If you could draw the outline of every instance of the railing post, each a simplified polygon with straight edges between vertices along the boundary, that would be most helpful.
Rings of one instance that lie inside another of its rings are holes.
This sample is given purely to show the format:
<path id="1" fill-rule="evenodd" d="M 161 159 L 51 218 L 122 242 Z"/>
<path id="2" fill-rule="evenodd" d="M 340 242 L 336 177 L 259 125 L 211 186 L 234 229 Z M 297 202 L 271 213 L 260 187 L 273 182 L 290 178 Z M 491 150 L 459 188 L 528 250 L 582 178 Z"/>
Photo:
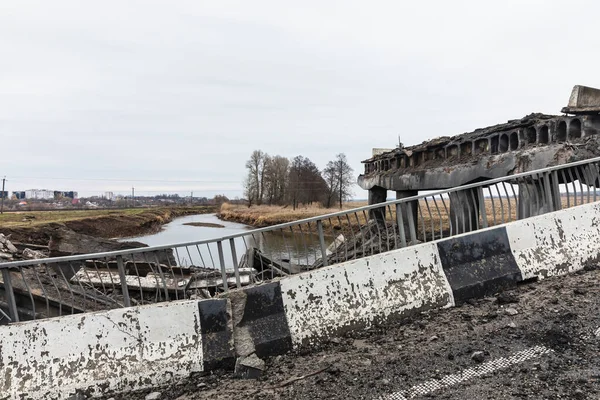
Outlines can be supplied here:
<path id="1" fill-rule="evenodd" d="M 123 257 L 120 255 L 116 257 L 117 261 L 118 272 L 119 274 L 123 296 L 124 307 L 130 307 L 131 305 L 126 278 L 125 270 L 123 261 Z"/>
<path id="2" fill-rule="evenodd" d="M 407 205 L 407 211 L 409 230 L 411 241 L 413 245 L 417 243 L 417 239 L 415 223 L 414 219 L 411 217 L 415 214 L 413 214 L 412 206 L 412 202 L 407 202 L 406 207 Z"/>
<path id="3" fill-rule="evenodd" d="M 165 295 L 165 300 L 168 301 L 170 300 L 169 292 L 167 283 L 161 267 L 160 260 L 158 256 L 158 251 L 155 251 L 154 253 L 157 265 L 158 272 L 162 282 Z M 165 252 L 167 256 L 168 258 L 168 254 Z"/>
<path id="4" fill-rule="evenodd" d="M 551 185 L 550 174 L 551 173 L 547 172 L 543 174 L 543 178 L 546 200 L 546 204 L 551 208 L 547 211 L 551 212 L 556 210 L 556 205 L 554 204 L 557 200 L 553 198 L 553 191 Z"/>
<path id="5" fill-rule="evenodd" d="M 554 208 L 555 212 L 562 209 L 562 197 L 560 193 L 558 174 L 557 170 L 555 170 L 551 172 L 551 174 L 552 178 L 551 183 L 553 191 L 554 199 L 556 199 L 556 203 Z"/>
<path id="6" fill-rule="evenodd" d="M 401 203 L 397 203 L 396 206 L 396 214 L 398 227 L 399 229 L 399 233 L 401 241 L 401 247 L 405 247 L 407 246 L 405 229 L 404 226 L 403 216 L 402 214 Z"/>
<path id="7" fill-rule="evenodd" d="M 482 228 L 487 228 L 488 226 L 487 215 L 485 205 L 485 200 L 483 190 L 481 186 L 477 188 L 478 193 L 479 207 L 480 213 L 482 220 Z M 502 201 L 501 197 L 500 196 L 500 201 Z"/>
<path id="8" fill-rule="evenodd" d="M 10 273 L 8 269 L 2 269 L 2 276 L 4 284 L 4 288 L 9 311 L 9 315 L 11 319 L 11 322 L 19 322 L 19 318 L 14 294 L 11 279 Z"/>
<path id="9" fill-rule="evenodd" d="M 224 256 L 222 242 L 220 239 L 217 243 L 218 253 L 221 270 L 222 274 L 223 286 L 224 293 L 228 291 L 228 288 L 227 275 L 225 267 Z"/>
<path id="10" fill-rule="evenodd" d="M 239 267 L 237 259 L 237 255 L 235 247 L 235 240 L 234 238 L 230 238 L 229 240 L 233 262 L 234 272 L 236 280 L 236 284 L 237 288 L 241 288 L 241 284 L 240 277 Z"/>
<path id="11" fill-rule="evenodd" d="M 324 234 L 323 229 L 322 220 L 317 220 L 317 227 L 320 245 L 321 249 L 323 263 L 323 267 L 328 266 L 328 262 L 327 258 L 326 249 L 324 238 Z"/>

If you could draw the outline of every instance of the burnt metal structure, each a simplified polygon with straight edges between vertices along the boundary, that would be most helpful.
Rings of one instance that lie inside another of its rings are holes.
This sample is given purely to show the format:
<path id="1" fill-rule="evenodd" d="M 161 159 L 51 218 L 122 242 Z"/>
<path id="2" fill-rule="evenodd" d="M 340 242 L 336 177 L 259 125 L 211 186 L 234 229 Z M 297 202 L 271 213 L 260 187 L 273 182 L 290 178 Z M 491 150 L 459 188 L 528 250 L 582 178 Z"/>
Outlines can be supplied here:
<path id="1" fill-rule="evenodd" d="M 414 146 L 398 148 L 385 151 L 374 149 L 372 158 L 363 161 L 365 172 L 358 177 L 358 185 L 369 192 L 369 205 L 386 201 L 387 191 L 395 191 L 397 199 L 416 196 L 419 191 L 445 189 L 588 159 L 600 156 L 600 90 L 578 85 L 573 88 L 568 106 L 562 109 L 563 116 L 534 113 L 517 120 L 450 137 L 439 137 Z M 450 194 L 450 207 L 451 219 L 458 222 L 457 226 L 473 226 L 472 222 L 478 218 L 476 205 L 481 195 L 480 191 L 459 191 Z M 563 179 L 541 178 L 519 183 L 519 203 L 525 205 L 540 193 L 552 193 L 548 200 L 558 204 L 560 195 L 558 184 L 567 183 Z M 519 218 L 541 214 L 551 209 L 550 205 L 542 203 L 533 210 L 529 207 L 519 207 Z M 381 219 L 381 215 L 374 211 L 373 217 Z M 411 218 L 416 221 L 417 217 L 415 212 Z"/>

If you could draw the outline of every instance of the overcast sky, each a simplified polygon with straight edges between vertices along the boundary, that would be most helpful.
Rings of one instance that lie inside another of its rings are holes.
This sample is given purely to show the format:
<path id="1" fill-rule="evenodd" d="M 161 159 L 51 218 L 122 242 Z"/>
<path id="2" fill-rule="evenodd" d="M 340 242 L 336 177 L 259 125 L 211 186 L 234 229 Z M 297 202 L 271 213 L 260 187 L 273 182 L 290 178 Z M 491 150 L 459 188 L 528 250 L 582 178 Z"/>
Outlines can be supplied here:
<path id="1" fill-rule="evenodd" d="M 98 194 L 104 191 L 127 192 L 134 185 L 138 194 L 179 191 L 210 197 L 217 193 L 241 197 L 245 162 L 254 148 L 288 157 L 307 156 L 321 168 L 339 152 L 345 153 L 357 174 L 363 171 L 360 161 L 368 158 L 373 147 L 394 147 L 399 134 L 407 146 L 441 135 L 452 135 L 521 117 L 533 111 L 558 114 L 576 83 L 600 88 L 600 35 L 592 17 L 600 14 L 598 1 L 380 1 L 155 1 L 45 1 L 0 1 L 0 177 L 6 174 L 9 190 L 36 188 L 76 190 L 84 194 Z M 356 197 L 367 197 L 357 187 Z"/>

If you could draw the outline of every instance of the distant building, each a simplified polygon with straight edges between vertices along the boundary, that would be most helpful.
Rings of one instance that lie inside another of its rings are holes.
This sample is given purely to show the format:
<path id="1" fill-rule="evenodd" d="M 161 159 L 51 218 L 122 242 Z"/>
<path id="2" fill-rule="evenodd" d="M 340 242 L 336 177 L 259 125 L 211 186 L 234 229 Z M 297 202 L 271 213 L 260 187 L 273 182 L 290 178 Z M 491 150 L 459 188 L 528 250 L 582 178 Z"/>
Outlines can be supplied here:
<path id="1" fill-rule="evenodd" d="M 112 201 L 114 201 L 116 198 L 114 194 L 115 193 L 108 191 L 110 192 L 104 192 L 103 196 L 101 196 L 105 199 Z"/>
<path id="2" fill-rule="evenodd" d="M 9 192 L 7 191 L 0 191 L 0 198 L 8 199 L 9 195 Z"/>
<path id="3" fill-rule="evenodd" d="M 54 198 L 54 192 L 49 190 L 43 189 L 31 189 L 25 191 L 25 199 L 47 200 L 55 199 Z"/>
<path id="4" fill-rule="evenodd" d="M 78 197 L 78 192 L 74 191 L 54 191 L 53 195 L 55 199 L 63 198 L 67 198 L 74 199 Z"/>
<path id="5" fill-rule="evenodd" d="M 13 192 L 13 196 L 17 199 L 21 200 L 25 199 L 25 193 L 24 191 L 21 191 L 17 192 Z"/>

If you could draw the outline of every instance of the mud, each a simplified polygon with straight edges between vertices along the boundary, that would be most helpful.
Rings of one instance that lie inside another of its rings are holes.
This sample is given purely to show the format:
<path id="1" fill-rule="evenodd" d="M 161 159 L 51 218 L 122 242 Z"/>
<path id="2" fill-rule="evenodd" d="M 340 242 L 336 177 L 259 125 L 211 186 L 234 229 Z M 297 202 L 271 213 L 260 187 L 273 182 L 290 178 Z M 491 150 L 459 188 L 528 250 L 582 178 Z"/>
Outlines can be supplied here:
<path id="1" fill-rule="evenodd" d="M 416 385 L 481 365 L 471 357 L 474 352 L 483 351 L 483 362 L 500 359 L 537 346 L 545 346 L 552 352 L 423 396 L 409 398 L 464 399 L 600 399 L 600 338 L 594 334 L 600 326 L 600 271 L 595 267 L 575 274 L 522 285 L 489 298 L 468 302 L 459 307 L 422 314 L 410 320 L 378 326 L 331 340 L 318 348 L 299 350 L 292 354 L 267 359 L 265 374 L 258 380 L 235 380 L 231 373 L 223 371 L 204 376 L 198 375 L 168 387 L 154 388 L 145 392 L 106 396 L 116 399 L 144 399 L 149 392 L 161 392 L 160 399 L 173 400 L 203 399 L 208 398 L 216 400 L 247 399 L 373 399 L 399 391 L 406 391 Z"/>

